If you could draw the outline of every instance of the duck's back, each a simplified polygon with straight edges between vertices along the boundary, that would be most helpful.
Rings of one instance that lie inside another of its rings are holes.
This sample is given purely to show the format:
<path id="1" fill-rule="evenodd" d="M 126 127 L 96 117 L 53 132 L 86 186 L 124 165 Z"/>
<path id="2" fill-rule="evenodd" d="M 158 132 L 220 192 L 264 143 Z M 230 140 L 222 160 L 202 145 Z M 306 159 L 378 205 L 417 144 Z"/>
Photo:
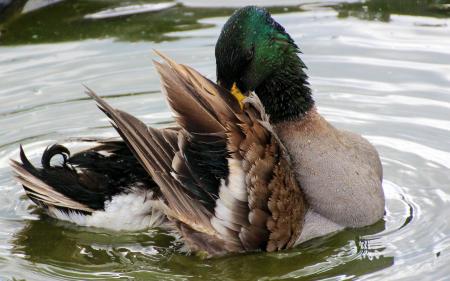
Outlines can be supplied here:
<path id="1" fill-rule="evenodd" d="M 285 122 L 277 125 L 277 132 L 291 154 L 298 180 L 312 209 L 316 212 L 334 222 L 345 227 L 359 227 L 372 224 L 379 220 L 384 215 L 384 196 L 381 184 L 382 180 L 382 167 L 377 151 L 368 141 L 356 134 L 338 130 L 328 123 L 317 111 L 313 108 L 301 122 Z"/>

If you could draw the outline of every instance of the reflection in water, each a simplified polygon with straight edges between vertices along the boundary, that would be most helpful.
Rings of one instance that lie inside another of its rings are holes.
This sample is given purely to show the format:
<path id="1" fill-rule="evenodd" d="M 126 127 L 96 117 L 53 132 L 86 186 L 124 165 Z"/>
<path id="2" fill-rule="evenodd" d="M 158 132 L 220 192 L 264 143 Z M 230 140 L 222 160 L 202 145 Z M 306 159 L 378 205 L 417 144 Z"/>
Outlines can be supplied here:
<path id="1" fill-rule="evenodd" d="M 8 8 L 0 15 L 0 45 L 11 45 L 71 41 L 95 38 L 106 38 L 111 37 L 126 41 L 152 41 L 157 42 L 177 39 L 166 33 L 207 27 L 211 25 L 200 22 L 204 18 L 223 16 L 229 16 L 235 8 L 197 8 L 169 2 L 161 3 L 157 0 L 151 0 L 139 1 L 140 5 L 125 5 L 129 3 L 118 0 L 112 1 L 65 1 L 56 3 L 25 14 L 22 11 L 27 2 L 22 0 L 12 2 Z M 450 16 L 449 0 L 422 0 L 416 1 L 394 0 L 370 0 L 362 2 L 344 3 L 332 6 L 338 11 L 339 18 L 352 17 L 369 20 L 389 21 L 392 14 L 429 16 L 442 18 Z M 283 13 L 302 10 L 302 5 L 286 7 L 273 7 L 268 10 L 274 13 Z M 109 17 L 107 11 L 119 11 L 126 10 L 119 16 Z M 139 6 L 143 8 L 135 8 Z"/>
<path id="2" fill-rule="evenodd" d="M 260 278 L 267 280 L 307 276 L 312 279 L 335 276 L 340 272 L 345 272 L 347 276 L 360 276 L 392 266 L 395 258 L 381 254 L 384 249 L 371 242 L 377 239 L 376 234 L 385 230 L 385 222 L 381 221 L 375 225 L 358 230 L 344 231 L 328 237 L 313 240 L 297 248 L 277 253 L 249 253 L 205 260 L 196 257 L 183 254 L 178 251 L 181 242 L 157 230 L 147 233 L 119 233 L 109 232 L 99 229 L 88 229 L 48 218 L 43 214 L 38 220 L 27 221 L 25 227 L 13 236 L 13 254 L 22 256 L 34 264 L 40 264 L 39 268 L 44 274 L 72 276 L 69 271 L 90 272 L 94 270 L 104 276 L 139 277 L 143 278 L 182 277 L 194 276 L 198 278 L 212 279 L 249 280 Z"/>
<path id="3" fill-rule="evenodd" d="M 85 19 L 98 19 L 118 17 L 123 16 L 137 14 L 141 13 L 156 12 L 171 8 L 177 4 L 174 2 L 164 2 L 166 3 L 146 4 L 142 4 L 127 6 L 122 6 L 101 11 L 93 14 L 89 14 L 84 16 Z"/>
<path id="4" fill-rule="evenodd" d="M 115 275 L 115 272 L 125 272 L 145 269 L 151 272 L 157 272 L 159 263 L 170 257 L 178 246 L 172 237 L 157 230 L 152 230 L 148 232 L 126 233 L 109 232 L 102 229 L 85 228 L 52 219 L 43 215 L 37 220 L 31 220 L 27 221 L 24 228 L 14 235 L 12 253 L 21 256 L 33 263 L 50 266 L 40 266 L 40 270 L 60 270 L 64 268 L 71 271 L 76 270 L 82 272 L 103 271 Z M 151 267 L 153 262 L 155 268 Z M 58 267 L 52 269 L 52 266 Z"/>
<path id="5" fill-rule="evenodd" d="M 450 16 L 450 0 L 418 0 L 414 1 L 408 0 L 368 0 L 361 3 L 344 3 L 335 7 L 338 12 L 339 12 L 338 17 L 342 18 L 349 17 L 356 17 L 360 19 L 367 20 L 390 21 L 392 14 L 402 15 L 421 16 L 426 16 L 440 18 L 445 18 Z"/>
<path id="6" fill-rule="evenodd" d="M 179 4 L 175 6 L 166 4 L 162 10 L 144 13 L 138 9 L 132 14 L 126 14 L 116 17 L 102 17 L 98 15 L 114 8 L 121 7 L 127 3 L 117 1 L 65 1 L 40 9 L 28 14 L 21 14 L 22 7 L 19 3 L 25 4 L 19 1 L 10 7 L 0 19 L 0 45 L 11 45 L 71 41 L 81 40 L 93 38 L 106 38 L 111 37 L 126 41 L 152 41 L 157 42 L 177 39 L 176 38 L 165 33 L 209 27 L 210 25 L 198 21 L 207 17 L 229 16 L 234 10 L 233 8 L 190 8 Z M 277 13 L 301 10 L 297 7 L 278 8 L 274 7 L 269 10 Z M 144 3 L 157 3 L 161 1 L 148 0 L 140 1 L 141 7 L 147 7 Z"/>

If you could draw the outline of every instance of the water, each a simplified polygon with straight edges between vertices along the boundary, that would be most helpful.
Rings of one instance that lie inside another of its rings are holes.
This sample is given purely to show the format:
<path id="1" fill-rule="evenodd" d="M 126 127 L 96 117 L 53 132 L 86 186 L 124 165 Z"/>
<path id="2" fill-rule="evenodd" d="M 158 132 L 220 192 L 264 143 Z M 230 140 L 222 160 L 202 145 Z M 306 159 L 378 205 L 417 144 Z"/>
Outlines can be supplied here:
<path id="1" fill-rule="evenodd" d="M 360 133 L 370 140 L 380 152 L 384 169 L 384 188 L 387 199 L 386 214 L 383 221 L 363 229 L 345 231 L 309 242 L 295 249 L 278 253 L 256 253 L 206 260 L 178 253 L 179 241 L 166 233 L 156 230 L 116 233 L 58 222 L 41 214 L 24 196 L 23 190 L 12 178 L 7 159 L 17 157 L 19 144 L 23 144 L 35 162 L 46 145 L 75 136 L 115 136 L 104 116 L 84 94 L 82 84 L 93 88 L 115 106 L 132 113 L 151 124 L 162 127 L 173 121 L 160 91 L 159 80 L 151 62 L 153 48 L 163 51 L 178 61 L 192 66 L 214 80 L 215 72 L 213 50 L 220 28 L 239 1 L 226 2 L 230 8 L 219 8 L 207 1 L 190 0 L 163 11 L 92 20 L 84 16 L 126 4 L 128 1 L 66 1 L 24 14 L 20 13 L 24 1 L 17 1 L 0 19 L 0 144 L 0 280 L 109 280 L 114 278 L 144 280 L 276 280 L 287 279 L 314 280 L 318 279 L 335 280 L 355 279 L 366 280 L 450 280 L 450 151 L 450 1 L 369 0 L 365 3 L 311 2 L 296 7 L 297 1 L 271 2 L 280 5 L 270 9 L 301 47 L 319 111 L 337 127 Z"/>

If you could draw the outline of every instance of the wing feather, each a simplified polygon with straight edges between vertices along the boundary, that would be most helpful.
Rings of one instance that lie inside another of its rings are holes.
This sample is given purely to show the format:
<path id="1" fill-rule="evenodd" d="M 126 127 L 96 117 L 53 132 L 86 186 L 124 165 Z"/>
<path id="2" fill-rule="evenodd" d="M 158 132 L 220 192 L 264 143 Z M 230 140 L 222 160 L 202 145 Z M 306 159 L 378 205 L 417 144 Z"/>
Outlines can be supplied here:
<path id="1" fill-rule="evenodd" d="M 155 62 L 156 68 L 161 77 L 162 88 L 181 128 L 175 132 L 167 133 L 148 127 L 136 118 L 119 110 L 114 109 L 89 89 L 88 94 L 95 99 L 98 105 L 110 118 L 119 134 L 123 137 L 147 171 L 159 186 L 164 197 L 163 210 L 177 222 L 178 228 L 193 249 L 206 251 L 211 255 L 226 252 L 260 249 L 272 251 L 290 247 L 300 234 L 305 211 L 305 201 L 290 166 L 288 153 L 273 131 L 261 104 L 254 94 L 244 102 L 243 109 L 235 98 L 222 88 L 187 66 L 178 64 L 161 53 L 157 52 L 166 63 Z"/>
<path id="2" fill-rule="evenodd" d="M 149 128 L 143 123 L 136 118 L 119 110 L 113 108 L 91 90 L 87 87 L 87 94 L 92 97 L 113 122 L 116 129 L 121 135 L 129 143 L 130 147 L 147 171 L 158 185 L 166 201 L 167 207 L 165 210 L 171 209 L 171 214 L 176 219 L 191 226 L 195 230 L 210 234 L 216 233 L 209 222 L 209 212 L 198 201 L 194 200 L 185 192 L 182 189 L 178 183 L 169 173 L 171 169 L 173 157 L 175 152 L 165 139 L 174 137 L 174 134 L 169 135 L 160 130 Z M 173 144 L 173 140 L 169 143 Z"/>
<path id="3" fill-rule="evenodd" d="M 197 112 L 208 112 L 203 117 L 201 122 L 206 122 L 206 119 L 215 118 L 221 125 L 213 129 L 209 127 L 209 132 L 221 136 L 225 136 L 228 153 L 228 175 L 221 183 L 213 215 L 211 219 L 212 224 L 216 231 L 226 239 L 240 242 L 242 249 L 247 250 L 264 248 L 271 251 L 289 247 L 300 235 L 305 209 L 305 202 L 299 186 L 290 168 L 288 154 L 268 123 L 269 119 L 257 97 L 253 95 L 246 103 L 243 110 L 232 96 L 188 66 L 180 65 L 163 55 L 158 53 L 168 64 L 156 64 L 170 105 L 181 116 L 179 109 L 184 107 L 185 98 L 195 102 L 188 104 L 196 107 L 183 112 L 183 116 L 177 118 L 195 121 Z M 192 135 L 199 131 L 183 124 L 190 122 L 184 121 L 179 124 L 187 133 Z M 207 142 L 211 135 L 203 134 L 203 141 Z M 178 161 L 190 161 L 185 158 Z M 288 187 L 279 186 L 287 183 Z M 285 209 L 279 207 L 286 204 Z M 208 130 L 201 130 L 202 134 Z"/>

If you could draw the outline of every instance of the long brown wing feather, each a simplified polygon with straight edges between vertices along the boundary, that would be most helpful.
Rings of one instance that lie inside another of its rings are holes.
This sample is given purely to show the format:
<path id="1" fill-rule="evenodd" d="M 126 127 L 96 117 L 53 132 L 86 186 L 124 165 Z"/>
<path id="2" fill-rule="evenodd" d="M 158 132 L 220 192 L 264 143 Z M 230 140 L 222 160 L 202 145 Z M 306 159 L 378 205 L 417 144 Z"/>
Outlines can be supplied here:
<path id="1" fill-rule="evenodd" d="M 174 152 L 171 145 L 176 134 L 169 134 L 165 131 L 149 128 L 143 123 L 136 118 L 122 111 L 113 108 L 88 88 L 87 94 L 95 100 L 100 108 L 110 117 L 120 135 L 125 139 L 144 167 L 158 185 L 166 201 L 167 207 L 164 211 L 169 215 L 182 222 L 190 225 L 193 229 L 210 234 L 215 233 L 210 224 L 209 219 L 210 214 L 203 206 L 183 192 L 177 181 L 170 175 L 171 165 L 174 156 Z M 160 141 L 164 139 L 168 139 L 171 141 Z"/>
<path id="2" fill-rule="evenodd" d="M 112 108 L 90 90 L 88 94 L 96 100 L 100 108 L 112 119 L 115 127 L 159 186 L 165 198 L 165 212 L 178 222 L 178 228 L 193 249 L 206 251 L 212 255 L 224 252 L 263 249 L 271 251 L 291 247 L 300 234 L 305 211 L 305 202 L 299 186 L 290 167 L 290 162 L 287 152 L 272 130 L 259 100 L 255 97 L 246 100 L 243 111 L 237 100 L 224 90 L 191 68 L 178 64 L 161 54 L 166 64 L 155 63 L 170 105 L 176 114 L 176 118 L 181 128 L 178 132 L 170 135 L 165 134 L 159 130 L 148 128 L 140 121 L 128 114 Z M 186 155 L 193 144 L 198 146 L 215 144 L 227 154 L 217 154 L 228 163 L 228 170 L 217 184 L 216 191 L 205 185 L 208 171 L 201 165 Z M 207 205 L 209 201 L 202 201 L 202 196 L 189 195 L 190 190 L 203 191 L 214 199 L 215 207 L 211 210 Z"/>

